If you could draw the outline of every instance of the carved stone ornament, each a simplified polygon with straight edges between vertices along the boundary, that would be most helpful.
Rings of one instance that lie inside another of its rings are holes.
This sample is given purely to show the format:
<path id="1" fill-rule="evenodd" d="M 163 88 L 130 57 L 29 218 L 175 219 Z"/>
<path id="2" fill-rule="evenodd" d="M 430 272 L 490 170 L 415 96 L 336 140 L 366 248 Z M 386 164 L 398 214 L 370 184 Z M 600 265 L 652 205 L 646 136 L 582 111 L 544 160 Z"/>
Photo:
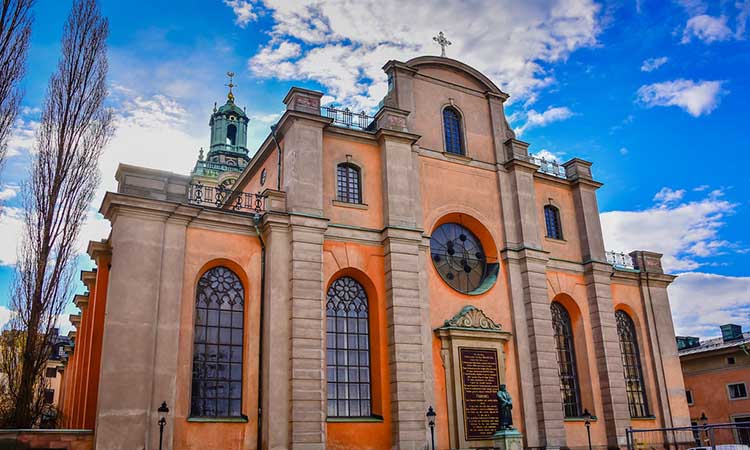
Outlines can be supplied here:
<path id="1" fill-rule="evenodd" d="M 495 323 L 493 320 L 486 316 L 482 310 L 471 305 L 463 307 L 452 319 L 446 321 L 443 328 L 452 328 L 473 329 L 491 331 L 502 331 L 501 326 Z"/>

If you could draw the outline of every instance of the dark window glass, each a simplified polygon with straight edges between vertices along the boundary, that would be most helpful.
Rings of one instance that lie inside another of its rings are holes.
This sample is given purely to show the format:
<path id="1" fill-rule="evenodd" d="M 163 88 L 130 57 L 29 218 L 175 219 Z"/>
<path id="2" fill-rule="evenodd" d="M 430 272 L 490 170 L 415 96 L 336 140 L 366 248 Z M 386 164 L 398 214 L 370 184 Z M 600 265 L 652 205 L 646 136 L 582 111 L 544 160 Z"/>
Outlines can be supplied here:
<path id="1" fill-rule="evenodd" d="M 55 391 L 52 389 L 45 389 L 44 393 L 43 402 L 46 404 L 52 404 L 54 401 L 54 395 Z"/>
<path id="2" fill-rule="evenodd" d="M 486 258 L 480 242 L 476 236 L 460 224 L 454 223 L 445 223 L 437 228 L 432 234 L 430 242 L 431 259 L 440 276 L 452 287 L 461 293 L 469 293 L 480 287 L 487 276 L 487 269 Z"/>
<path id="3" fill-rule="evenodd" d="M 53 367 L 48 367 L 46 370 L 46 374 L 44 375 L 48 378 L 56 378 L 57 374 L 57 368 Z"/>
<path id="4" fill-rule="evenodd" d="M 347 163 L 342 163 L 337 166 L 337 199 L 342 202 L 353 203 L 357 203 L 358 204 L 362 202 L 360 183 L 360 170 L 357 166 Z"/>
<path id="5" fill-rule="evenodd" d="M 551 205 L 545 205 L 544 210 L 545 220 L 547 233 L 547 237 L 558 239 L 563 239 L 559 210 L 555 207 Z"/>
<path id="6" fill-rule="evenodd" d="M 692 392 L 690 390 L 686 390 L 685 392 L 686 398 L 688 404 L 691 405 L 694 403 Z"/>
<path id="7" fill-rule="evenodd" d="M 572 323 L 568 311 L 559 303 L 553 302 L 551 306 L 551 310 L 559 372 L 562 398 L 564 413 L 565 417 L 579 417 L 581 413 L 580 406 L 580 399 L 577 381 L 577 371 L 572 329 Z"/>
<path id="8" fill-rule="evenodd" d="M 747 397 L 747 392 L 746 387 L 744 383 L 737 383 L 728 385 L 729 395 L 729 399 L 738 399 Z"/>
<path id="9" fill-rule="evenodd" d="M 461 120 L 458 111 L 451 107 L 446 107 L 443 111 L 443 116 L 445 140 L 445 151 L 450 153 L 462 155 L 464 154 L 462 133 Z"/>
<path id="10" fill-rule="evenodd" d="M 226 143 L 230 145 L 235 145 L 236 143 L 237 132 L 237 128 L 235 124 L 230 124 L 227 128 L 227 141 Z"/>
<path id="11" fill-rule="evenodd" d="M 193 362 L 191 406 L 191 417 L 241 417 L 244 307 L 244 288 L 238 276 L 226 267 L 219 266 L 209 270 L 200 278 L 197 289 Z"/>
<path id="12" fill-rule="evenodd" d="M 326 314 L 327 321 L 326 332 L 327 352 L 326 356 L 327 370 L 327 417 L 365 417 L 372 416 L 370 382 L 370 352 L 367 296 L 362 285 L 352 278 L 344 276 L 334 281 L 327 293 Z"/>
<path id="13" fill-rule="evenodd" d="M 629 408 L 631 417 L 647 417 L 649 414 L 648 404 L 645 392 L 645 387 L 635 326 L 629 315 L 623 311 L 620 310 L 615 313 L 617 322 L 617 326 L 623 366 Z"/>

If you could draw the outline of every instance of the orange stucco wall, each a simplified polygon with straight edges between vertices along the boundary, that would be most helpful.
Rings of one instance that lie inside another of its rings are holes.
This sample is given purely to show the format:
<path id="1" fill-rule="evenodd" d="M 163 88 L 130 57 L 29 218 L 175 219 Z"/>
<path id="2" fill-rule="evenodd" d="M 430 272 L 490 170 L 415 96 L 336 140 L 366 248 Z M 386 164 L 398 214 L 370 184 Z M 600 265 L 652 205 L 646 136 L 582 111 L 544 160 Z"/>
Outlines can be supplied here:
<path id="1" fill-rule="evenodd" d="M 259 335 L 260 287 L 260 245 L 256 236 L 231 234 L 197 228 L 188 228 L 187 232 L 179 335 L 178 368 L 175 385 L 177 396 L 174 411 L 174 448 L 184 449 L 229 448 L 257 449 L 258 412 Z M 207 270 L 221 265 L 233 270 L 242 280 L 245 291 L 245 319 L 243 375 L 243 412 L 248 418 L 247 423 L 189 422 L 192 372 L 195 297 L 198 280 Z"/>
<path id="2" fill-rule="evenodd" d="M 550 257 L 569 261 L 582 262 L 581 246 L 578 238 L 579 232 L 572 192 L 570 188 L 548 180 L 535 179 L 536 205 L 543 249 L 550 252 Z M 544 214 L 544 206 L 551 203 L 559 209 L 564 239 L 559 240 L 546 237 L 546 228 Z"/>
<path id="3" fill-rule="evenodd" d="M 710 423 L 727 423 L 737 416 L 750 416 L 750 398 L 729 400 L 727 385 L 735 383 L 745 383 L 746 389 L 750 389 L 750 357 L 738 349 L 732 353 L 720 353 L 699 359 L 683 361 L 683 370 L 686 389 L 691 391 L 694 404 L 689 406 L 691 420 L 697 420 L 704 412 Z M 728 356 L 735 357 L 735 365 L 728 365 L 726 361 Z"/>

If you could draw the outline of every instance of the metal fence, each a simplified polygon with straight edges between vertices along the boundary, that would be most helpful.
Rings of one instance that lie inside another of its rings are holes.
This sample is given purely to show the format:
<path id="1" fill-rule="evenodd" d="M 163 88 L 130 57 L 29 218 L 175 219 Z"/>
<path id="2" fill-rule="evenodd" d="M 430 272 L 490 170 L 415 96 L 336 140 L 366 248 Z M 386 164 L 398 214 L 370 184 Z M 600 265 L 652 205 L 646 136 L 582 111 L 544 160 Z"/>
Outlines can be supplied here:
<path id="1" fill-rule="evenodd" d="M 628 450 L 686 450 L 690 449 L 711 450 L 750 450 L 750 422 L 746 423 L 734 423 L 703 425 L 696 425 L 688 427 L 649 429 L 634 429 L 630 428 L 626 431 L 627 435 L 627 444 Z"/>
<path id="2" fill-rule="evenodd" d="M 606 251 L 605 254 L 608 263 L 616 267 L 630 269 L 634 269 L 634 265 L 632 257 L 628 254 L 620 252 L 610 251 Z"/>
<path id="3" fill-rule="evenodd" d="M 201 182 L 189 185 L 188 198 L 188 202 L 195 205 L 210 207 L 257 215 L 265 212 L 265 199 L 259 192 L 258 194 L 243 192 L 236 193 L 230 200 L 234 191 L 221 185 L 216 187 L 203 185 Z"/>
<path id="4" fill-rule="evenodd" d="M 355 113 L 348 108 L 343 109 L 339 109 L 332 107 L 325 106 L 321 108 L 321 116 L 333 119 L 333 124 L 342 127 L 363 130 L 367 130 L 373 122 L 374 117 L 368 115 L 363 111 L 359 113 Z"/>

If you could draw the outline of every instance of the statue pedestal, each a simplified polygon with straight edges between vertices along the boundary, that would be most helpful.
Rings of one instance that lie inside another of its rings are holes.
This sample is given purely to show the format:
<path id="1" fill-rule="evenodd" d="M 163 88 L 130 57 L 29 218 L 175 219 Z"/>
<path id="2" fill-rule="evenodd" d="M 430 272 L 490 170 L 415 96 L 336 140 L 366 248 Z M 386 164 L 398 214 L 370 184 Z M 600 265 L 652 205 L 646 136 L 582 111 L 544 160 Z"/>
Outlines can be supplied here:
<path id="1" fill-rule="evenodd" d="M 492 437 L 494 444 L 494 448 L 500 450 L 523 450 L 523 442 L 522 435 L 517 429 L 509 429 L 507 430 L 501 430 L 496 432 Z"/>

